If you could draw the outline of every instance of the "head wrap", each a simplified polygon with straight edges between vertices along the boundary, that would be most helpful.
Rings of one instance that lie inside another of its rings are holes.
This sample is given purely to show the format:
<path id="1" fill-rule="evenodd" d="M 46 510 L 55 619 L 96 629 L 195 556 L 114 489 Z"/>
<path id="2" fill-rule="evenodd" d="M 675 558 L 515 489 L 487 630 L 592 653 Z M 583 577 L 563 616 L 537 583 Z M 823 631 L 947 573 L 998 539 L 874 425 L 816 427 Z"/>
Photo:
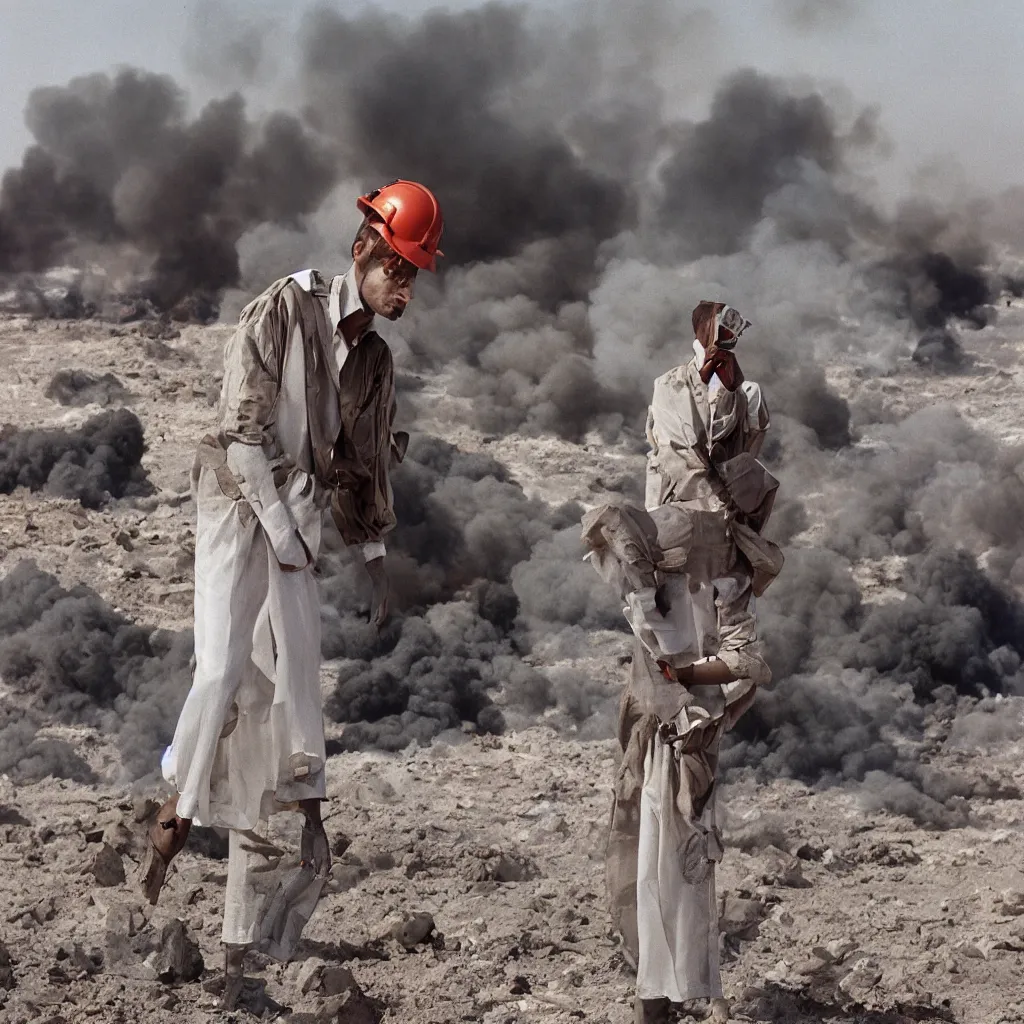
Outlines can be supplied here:
<path id="1" fill-rule="evenodd" d="M 742 333 L 751 326 L 751 322 L 743 318 L 735 308 L 723 303 L 703 300 L 693 309 L 692 320 L 695 337 L 703 347 L 706 355 L 709 359 L 716 348 L 724 350 L 731 350 Z M 719 337 L 722 327 L 733 334 L 733 338 L 720 341 Z"/>

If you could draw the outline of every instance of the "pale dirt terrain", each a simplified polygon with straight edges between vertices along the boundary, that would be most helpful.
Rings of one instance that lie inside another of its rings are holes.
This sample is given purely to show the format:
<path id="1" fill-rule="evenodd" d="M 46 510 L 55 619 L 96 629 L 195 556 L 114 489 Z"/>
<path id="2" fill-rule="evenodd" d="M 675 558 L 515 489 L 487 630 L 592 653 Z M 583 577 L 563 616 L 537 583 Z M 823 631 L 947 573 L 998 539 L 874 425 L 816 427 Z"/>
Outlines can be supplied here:
<path id="1" fill-rule="evenodd" d="M 0 937 L 15 962 L 9 974 L 0 952 L 0 1021 L 197 1023 L 290 1015 L 294 1021 L 372 1020 L 371 1003 L 386 1021 L 420 1024 L 535 1021 L 622 1024 L 631 1020 L 631 975 L 609 930 L 603 895 L 603 843 L 616 750 L 613 740 L 580 742 L 539 725 L 523 732 L 385 755 L 365 753 L 331 757 L 328 831 L 339 838 L 333 881 L 293 964 L 252 961 L 246 1011 L 220 1015 L 205 987 L 219 972 L 224 849 L 212 839 L 192 844 L 178 860 L 156 911 L 141 903 L 134 885 L 147 795 L 119 779 L 117 750 L 109 738 L 85 728 L 55 728 L 107 782 L 94 787 L 50 779 L 23 787 L 0 779 Z M 1024 766 L 1019 743 L 992 757 L 938 749 L 931 763 L 974 776 L 987 796 L 972 799 L 973 828 L 930 832 L 897 815 L 869 812 L 851 790 L 813 790 L 794 782 L 732 784 L 724 793 L 728 846 L 718 885 L 723 902 L 725 984 L 737 1019 L 793 1021 L 955 1021 L 974 1024 L 1024 1021 Z M 64 409 L 42 394 L 53 372 L 65 366 L 116 374 L 135 394 L 128 402 L 144 423 L 149 449 L 144 461 L 158 494 L 89 512 L 73 502 L 22 493 L 0 498 L 0 573 L 29 556 L 67 587 L 82 581 L 135 621 L 176 629 L 190 626 L 194 511 L 187 492 L 192 447 L 212 424 L 224 328 L 187 328 L 162 351 L 130 327 L 7 319 L 0 324 L 0 420 L 26 427 L 78 422 L 97 409 Z M 853 398 L 883 388 L 910 409 L 947 399 L 1009 441 L 1024 435 L 1018 352 L 991 350 L 961 374 L 923 378 L 917 370 L 873 379 L 839 366 L 833 381 Z M 486 451 L 509 464 L 527 491 L 549 500 L 596 500 L 608 475 L 643 472 L 640 458 L 554 441 L 511 438 L 486 442 Z M 166 982 L 129 947 L 176 918 L 201 948 L 206 970 L 197 982 Z M 470 449 L 486 441 L 459 421 L 460 401 L 446 398 L 441 382 L 428 380 L 417 404 L 434 412 L 419 425 Z M 431 913 L 436 931 L 407 950 L 389 935 L 394 915 Z M 296 841 L 284 817 L 274 824 L 283 843 Z M 365 996 L 357 1000 L 339 964 L 347 967 Z"/>

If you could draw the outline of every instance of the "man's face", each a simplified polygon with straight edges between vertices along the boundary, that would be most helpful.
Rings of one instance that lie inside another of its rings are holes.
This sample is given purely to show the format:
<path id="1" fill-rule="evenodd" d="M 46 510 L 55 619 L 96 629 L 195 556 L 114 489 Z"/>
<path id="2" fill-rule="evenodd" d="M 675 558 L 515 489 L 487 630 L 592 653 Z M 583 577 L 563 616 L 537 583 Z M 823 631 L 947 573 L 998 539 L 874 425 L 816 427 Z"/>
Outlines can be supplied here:
<path id="1" fill-rule="evenodd" d="M 377 315 L 393 321 L 400 318 L 413 297 L 417 270 L 415 266 L 395 253 L 381 241 L 371 242 L 374 252 L 364 241 L 357 242 L 353 250 L 359 282 L 360 295 L 365 304 Z M 381 261 L 378 257 L 383 253 L 385 258 Z"/>

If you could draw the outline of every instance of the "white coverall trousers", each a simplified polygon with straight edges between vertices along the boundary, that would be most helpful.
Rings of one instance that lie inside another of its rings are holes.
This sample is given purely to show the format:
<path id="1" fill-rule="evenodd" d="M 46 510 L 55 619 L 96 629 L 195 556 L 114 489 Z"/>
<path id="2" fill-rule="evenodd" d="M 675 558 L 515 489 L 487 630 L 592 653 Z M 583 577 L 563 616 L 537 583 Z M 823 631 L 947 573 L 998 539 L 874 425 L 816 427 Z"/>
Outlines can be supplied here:
<path id="1" fill-rule="evenodd" d="M 230 828 L 228 873 L 223 942 L 245 944 L 258 941 L 261 913 L 266 909 L 267 885 L 282 852 L 266 841 L 268 815 L 302 799 L 325 798 L 325 744 L 319 676 L 321 621 L 313 568 L 283 573 L 257 520 L 244 503 L 232 501 L 221 493 L 213 471 L 202 469 L 197 486 L 198 523 L 195 558 L 195 674 L 163 764 L 164 777 L 179 790 L 178 814 L 200 825 Z"/>

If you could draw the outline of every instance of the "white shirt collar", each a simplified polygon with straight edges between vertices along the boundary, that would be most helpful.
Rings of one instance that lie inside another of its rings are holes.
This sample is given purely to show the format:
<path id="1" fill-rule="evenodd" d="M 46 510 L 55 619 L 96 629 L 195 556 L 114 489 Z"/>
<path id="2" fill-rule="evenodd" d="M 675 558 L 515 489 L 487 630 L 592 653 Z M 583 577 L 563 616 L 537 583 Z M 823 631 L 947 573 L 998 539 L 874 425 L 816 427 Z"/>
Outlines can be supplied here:
<path id="1" fill-rule="evenodd" d="M 334 277 L 331 284 L 328 306 L 329 317 L 332 328 L 336 333 L 341 322 L 348 316 L 361 310 L 370 312 L 361 299 L 353 263 L 345 274 Z M 367 324 L 362 333 L 369 329 L 372 323 L 372 319 Z M 358 337 L 353 344 L 358 343 Z"/>

